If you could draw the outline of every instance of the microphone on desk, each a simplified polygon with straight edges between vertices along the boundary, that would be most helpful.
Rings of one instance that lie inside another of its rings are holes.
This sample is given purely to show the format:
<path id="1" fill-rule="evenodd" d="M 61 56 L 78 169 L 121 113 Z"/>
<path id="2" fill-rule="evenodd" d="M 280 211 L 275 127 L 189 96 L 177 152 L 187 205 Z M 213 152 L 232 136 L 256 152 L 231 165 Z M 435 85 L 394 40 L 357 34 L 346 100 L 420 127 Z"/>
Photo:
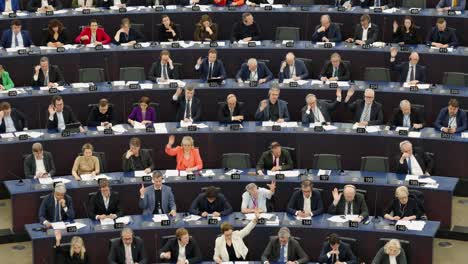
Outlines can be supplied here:
<path id="1" fill-rule="evenodd" d="M 379 223 L 381 221 L 377 215 L 377 203 L 378 195 L 377 186 L 375 186 L 375 195 L 374 208 L 374 212 L 372 222 L 375 223 Z"/>
<path id="2" fill-rule="evenodd" d="M 18 182 L 15 184 L 18 186 L 23 186 L 24 184 L 24 183 L 23 179 L 11 171 L 7 171 L 7 173 L 13 176 L 18 179 Z"/>

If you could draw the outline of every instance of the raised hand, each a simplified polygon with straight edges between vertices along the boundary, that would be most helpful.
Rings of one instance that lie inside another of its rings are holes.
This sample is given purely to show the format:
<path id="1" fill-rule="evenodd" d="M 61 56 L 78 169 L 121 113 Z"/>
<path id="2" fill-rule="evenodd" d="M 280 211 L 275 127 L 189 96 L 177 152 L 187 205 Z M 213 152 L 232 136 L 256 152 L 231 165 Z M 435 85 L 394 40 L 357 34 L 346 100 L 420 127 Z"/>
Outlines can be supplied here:
<path id="1" fill-rule="evenodd" d="M 139 190 L 140 194 L 140 197 L 144 197 L 145 193 L 145 188 L 143 183 L 142 182 L 141 187 Z"/>
<path id="2" fill-rule="evenodd" d="M 339 193 L 337 188 L 334 188 L 332 192 L 333 197 L 334 201 L 334 202 L 338 202 L 341 199 L 342 193 Z"/>
<path id="3" fill-rule="evenodd" d="M 168 139 L 168 145 L 171 146 L 175 143 L 175 136 L 174 135 L 170 135 Z"/>
<path id="4" fill-rule="evenodd" d="M 396 47 L 392 47 L 390 50 L 390 53 L 391 57 L 396 57 L 398 52 L 397 48 Z"/>

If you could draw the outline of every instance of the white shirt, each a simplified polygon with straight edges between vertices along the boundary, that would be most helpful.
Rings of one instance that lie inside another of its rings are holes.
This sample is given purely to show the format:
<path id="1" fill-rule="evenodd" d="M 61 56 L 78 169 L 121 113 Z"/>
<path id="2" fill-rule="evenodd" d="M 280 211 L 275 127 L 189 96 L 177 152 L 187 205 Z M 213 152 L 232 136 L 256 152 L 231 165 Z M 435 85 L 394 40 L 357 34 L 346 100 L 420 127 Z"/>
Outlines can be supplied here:
<path id="1" fill-rule="evenodd" d="M 390 256 L 389 254 L 389 264 L 398 264 L 395 256 Z"/>
<path id="2" fill-rule="evenodd" d="M 452 117 L 449 117 L 448 123 L 448 127 L 456 129 L 457 127 L 457 125 L 456 116 Z"/>
<path id="3" fill-rule="evenodd" d="M 254 72 L 250 71 L 250 74 L 249 81 L 258 81 L 258 74 L 257 70 L 253 71 Z"/>
<path id="4" fill-rule="evenodd" d="M 42 0 L 41 3 L 41 7 L 45 7 L 49 6 L 48 1 L 46 0 Z"/>
<path id="5" fill-rule="evenodd" d="M 5 8 L 4 11 L 6 12 L 13 11 L 11 0 L 6 0 L 5 4 Z"/>
<path id="6" fill-rule="evenodd" d="M 309 114 L 311 113 L 311 110 L 314 116 L 314 121 L 317 122 L 325 122 L 325 119 L 322 113 L 318 107 L 316 105 L 313 109 L 307 109 L 306 113 Z"/>
<path id="7" fill-rule="evenodd" d="M 104 204 L 106 209 L 107 210 L 109 206 L 110 196 L 108 197 L 104 197 L 106 196 L 102 195 Z"/>
<path id="8" fill-rule="evenodd" d="M 304 201 L 303 210 L 305 213 L 312 213 L 311 202 L 311 196 L 308 198 L 307 199 L 304 195 L 303 197 Z"/>
<path id="9" fill-rule="evenodd" d="M 124 244 L 125 254 L 125 264 L 131 264 L 135 263 L 133 261 L 131 246 L 131 245 Z"/>
<path id="10" fill-rule="evenodd" d="M 63 113 L 64 112 L 56 112 L 57 116 L 58 124 L 58 128 L 60 129 L 64 129 L 66 125 L 64 120 Z"/>
<path id="11" fill-rule="evenodd" d="M 184 245 L 180 245 L 182 244 L 178 243 L 179 247 L 178 261 L 184 261 L 185 263 L 186 259 L 186 246 Z"/>
<path id="12" fill-rule="evenodd" d="M 271 199 L 272 195 L 271 191 L 265 188 L 258 188 L 257 193 L 258 191 L 257 203 L 257 207 L 265 212 L 267 211 L 266 202 L 267 199 Z M 245 191 L 242 195 L 242 203 L 241 208 L 245 208 L 252 209 L 254 208 L 253 198 L 250 194 L 249 192 Z"/>
<path id="13" fill-rule="evenodd" d="M 38 173 L 45 173 L 46 171 L 45 165 L 44 163 L 44 159 L 35 159 L 36 170 L 35 173 L 35 179 Z"/>
<path id="14" fill-rule="evenodd" d="M 121 1 L 119 0 L 114 0 L 114 6 L 121 5 Z"/>
<path id="15" fill-rule="evenodd" d="M 413 69 L 413 79 L 416 80 L 415 75 L 416 77 L 416 65 L 414 65 L 410 63 L 409 62 L 409 66 L 407 74 L 406 82 L 410 82 L 411 80 L 411 67 L 415 67 Z"/>
<path id="16" fill-rule="evenodd" d="M 411 155 L 410 160 L 411 158 L 411 175 L 424 175 L 424 173 L 421 168 L 421 167 L 418 162 L 414 155 Z M 408 158 L 407 160 L 407 164 L 409 164 L 408 162 Z"/>
<path id="17" fill-rule="evenodd" d="M 11 117 L 11 115 L 7 116 L 4 116 L 3 121 L 4 119 L 5 123 L 6 133 L 12 132 L 16 132 L 16 127 L 15 129 L 14 123 Z M 2 122 L 0 119 L 0 126 Z"/>
<path id="18" fill-rule="evenodd" d="M 16 45 L 15 38 L 15 34 L 12 30 L 12 42 L 11 47 L 13 48 L 18 47 L 23 48 L 24 46 L 24 44 L 21 32 L 20 32 L 16 34 L 18 42 L 18 44 L 16 47 L 15 43 Z"/>
<path id="19" fill-rule="evenodd" d="M 371 23 L 369 23 L 369 25 L 367 29 L 363 27 L 361 28 L 363 29 L 362 38 L 361 40 L 365 42 L 366 40 L 367 42 L 368 36 L 368 31 L 371 27 Z"/>
<path id="20" fill-rule="evenodd" d="M 411 127 L 411 121 L 409 113 L 408 115 L 403 115 L 403 127 Z"/>
<path id="21" fill-rule="evenodd" d="M 164 67 L 166 67 L 166 69 L 167 79 L 171 79 L 169 77 L 169 64 L 166 64 L 160 63 L 161 67 L 161 71 L 160 75 L 161 77 L 159 78 L 164 78 Z"/>
<path id="22" fill-rule="evenodd" d="M 296 72 L 295 67 L 294 65 L 290 65 L 289 68 L 290 78 L 296 77 Z"/>

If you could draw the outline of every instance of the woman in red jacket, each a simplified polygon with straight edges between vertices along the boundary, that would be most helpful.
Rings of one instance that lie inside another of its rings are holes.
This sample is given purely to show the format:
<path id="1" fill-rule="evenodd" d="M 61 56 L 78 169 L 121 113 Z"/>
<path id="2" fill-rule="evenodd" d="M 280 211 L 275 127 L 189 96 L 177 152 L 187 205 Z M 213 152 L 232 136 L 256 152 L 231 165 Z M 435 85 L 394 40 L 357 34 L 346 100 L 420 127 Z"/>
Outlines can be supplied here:
<path id="1" fill-rule="evenodd" d="M 200 170 L 203 168 L 203 163 L 198 148 L 194 148 L 194 142 L 192 137 L 188 136 L 183 137 L 181 145 L 173 148 L 172 146 L 175 141 L 174 135 L 170 135 L 168 142 L 165 149 L 166 154 L 170 156 L 176 156 L 177 165 L 176 169 L 179 170 L 186 171 L 190 172 Z"/>
<path id="2" fill-rule="evenodd" d="M 231 4 L 229 5 L 234 6 L 240 6 L 244 5 L 245 0 L 232 0 Z M 226 0 L 214 0 L 214 4 L 220 6 L 226 6 L 228 1 Z"/>
<path id="3" fill-rule="evenodd" d="M 98 45 L 102 44 L 103 45 L 111 43 L 111 39 L 104 30 L 103 28 L 99 28 L 97 20 L 93 19 L 91 19 L 88 27 L 85 27 L 82 31 L 79 36 L 76 37 L 75 42 L 79 44 L 86 44 L 84 45 L 91 44 Z"/>

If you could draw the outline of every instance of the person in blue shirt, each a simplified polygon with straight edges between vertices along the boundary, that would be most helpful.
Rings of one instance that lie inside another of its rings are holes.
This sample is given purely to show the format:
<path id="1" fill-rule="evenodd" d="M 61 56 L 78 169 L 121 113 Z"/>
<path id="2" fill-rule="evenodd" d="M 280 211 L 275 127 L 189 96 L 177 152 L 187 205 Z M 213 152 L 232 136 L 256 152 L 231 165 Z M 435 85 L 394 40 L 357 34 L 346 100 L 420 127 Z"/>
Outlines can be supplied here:
<path id="1" fill-rule="evenodd" d="M 441 109 L 434 124 L 435 128 L 442 132 L 449 133 L 459 133 L 464 131 L 468 128 L 467 121 L 467 116 L 465 112 L 459 108 L 459 103 L 457 99 L 451 99 L 448 104 L 448 106 Z"/>
<path id="2" fill-rule="evenodd" d="M 0 11 L 3 12 L 15 12 L 19 10 L 20 10 L 20 0 L 3 0 L 5 1 L 0 1 Z"/>

